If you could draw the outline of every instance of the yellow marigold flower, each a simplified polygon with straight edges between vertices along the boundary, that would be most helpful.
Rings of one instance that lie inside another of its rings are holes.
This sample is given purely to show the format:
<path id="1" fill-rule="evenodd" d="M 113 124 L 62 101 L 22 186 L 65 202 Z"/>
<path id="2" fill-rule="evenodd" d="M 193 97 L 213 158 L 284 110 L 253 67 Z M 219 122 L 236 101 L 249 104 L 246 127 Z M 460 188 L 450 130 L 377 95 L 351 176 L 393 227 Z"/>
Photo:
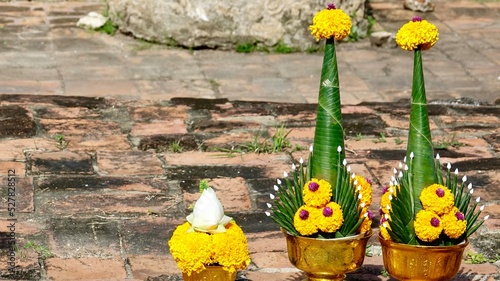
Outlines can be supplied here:
<path id="1" fill-rule="evenodd" d="M 181 271 L 190 275 L 194 272 L 199 272 L 204 269 L 206 265 L 217 264 L 223 266 L 225 270 L 233 272 L 239 269 L 244 269 L 250 263 L 250 259 L 248 250 L 246 237 L 241 229 L 236 223 L 232 222 L 226 225 L 226 232 L 213 234 L 195 231 L 187 232 L 191 227 L 191 223 L 187 222 L 177 227 L 168 243 L 172 255 Z"/>
<path id="2" fill-rule="evenodd" d="M 305 205 L 298 209 L 294 217 L 294 226 L 297 231 L 302 235 L 306 236 L 314 234 L 318 232 L 317 223 L 319 215 L 319 209 Z"/>
<path id="3" fill-rule="evenodd" d="M 414 222 L 414 226 L 415 232 L 418 238 L 423 241 L 427 242 L 431 242 L 437 239 L 440 235 L 443 230 L 443 225 L 438 215 L 431 211 L 426 210 L 422 210 L 417 213 L 416 218 Z"/>
<path id="4" fill-rule="evenodd" d="M 332 195 L 332 187 L 328 182 L 324 180 L 319 180 L 314 178 L 305 184 L 303 190 L 303 199 L 305 204 L 312 207 L 322 207 L 327 204 L 330 200 Z"/>
<path id="5" fill-rule="evenodd" d="M 446 213 L 450 212 L 454 205 L 454 197 L 450 190 L 446 187 L 438 184 L 433 184 L 423 189 L 419 197 L 423 207 L 426 210 L 432 211 L 436 213 L 441 216 Z"/>
<path id="6" fill-rule="evenodd" d="M 414 17 L 412 20 L 402 26 L 399 30 L 396 35 L 396 43 L 404 50 L 412 51 L 417 49 L 426 50 L 430 49 L 437 41 L 439 38 L 439 34 L 436 26 L 432 24 L 425 20 L 423 20 L 419 17 Z"/>
<path id="7" fill-rule="evenodd" d="M 177 227 L 168 243 L 172 255 L 181 271 L 190 275 L 194 272 L 199 272 L 204 269 L 206 265 L 214 263 L 212 256 L 211 234 L 199 232 L 193 232 L 187 233 L 188 229 L 192 226 L 187 222 Z"/>
<path id="8" fill-rule="evenodd" d="M 449 237 L 453 239 L 459 239 L 465 231 L 467 226 L 467 222 L 464 218 L 464 215 L 460 212 L 458 208 L 454 207 L 449 213 L 445 214 L 441 217 L 441 221 L 444 229 L 444 233 Z"/>
<path id="9" fill-rule="evenodd" d="M 379 229 L 382 236 L 385 240 L 392 240 L 392 239 L 388 231 L 388 229 L 391 229 L 389 223 L 385 222 L 384 223 L 380 225 Z"/>
<path id="10" fill-rule="evenodd" d="M 236 223 L 232 222 L 226 225 L 226 233 L 217 233 L 212 235 L 212 242 L 213 260 L 223 267 L 225 271 L 233 272 L 239 269 L 245 269 L 250 263 L 250 259 L 247 244 L 247 240 L 241 228 Z"/>
<path id="11" fill-rule="evenodd" d="M 336 9 L 334 5 L 330 4 L 327 9 L 322 10 L 315 15 L 313 19 L 313 24 L 309 27 L 311 31 L 312 35 L 316 36 L 316 40 L 320 40 L 321 38 L 328 39 L 333 37 L 337 40 L 341 40 L 346 37 L 350 33 L 352 25 L 350 18 L 346 13 L 339 9 Z"/>
<path id="12" fill-rule="evenodd" d="M 367 207 L 366 207 L 362 209 L 361 214 L 361 218 L 363 217 L 365 218 L 358 230 L 358 233 L 369 232 L 371 229 L 372 222 L 373 216 L 372 212 L 367 209 Z"/>
<path id="13" fill-rule="evenodd" d="M 393 196 L 391 192 L 387 191 L 382 196 L 380 202 L 381 209 L 380 209 L 384 214 L 388 214 L 390 210 L 392 205 L 391 204 L 392 196 Z"/>
<path id="14" fill-rule="evenodd" d="M 360 188 L 359 193 L 361 196 L 360 204 L 365 204 L 361 207 L 366 207 L 371 205 L 372 201 L 372 189 L 371 184 L 368 180 L 361 176 L 356 175 L 358 176 L 355 176 L 355 181 L 357 181 L 357 186 L 356 184 L 355 188 Z"/>
<path id="15" fill-rule="evenodd" d="M 321 231 L 326 232 L 332 233 L 338 230 L 342 226 L 343 222 L 343 216 L 342 211 L 340 205 L 334 202 L 329 202 L 325 207 L 320 209 L 320 213 L 318 217 L 318 221 L 317 223 L 318 227 Z"/>

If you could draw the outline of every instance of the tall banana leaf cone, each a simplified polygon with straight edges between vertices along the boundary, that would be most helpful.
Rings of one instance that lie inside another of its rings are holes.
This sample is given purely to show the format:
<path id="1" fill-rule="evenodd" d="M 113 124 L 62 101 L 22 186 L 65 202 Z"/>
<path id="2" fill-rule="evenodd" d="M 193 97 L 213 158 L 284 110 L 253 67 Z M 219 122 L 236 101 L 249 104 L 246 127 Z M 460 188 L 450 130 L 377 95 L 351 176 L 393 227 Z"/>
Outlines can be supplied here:
<path id="1" fill-rule="evenodd" d="M 402 26 L 396 36 L 396 42 L 402 49 L 414 52 L 413 79 L 411 102 L 410 120 L 407 153 L 404 164 L 400 163 L 400 170 L 394 169 L 395 175 L 391 178 L 390 186 L 385 189 L 381 201 L 381 213 L 380 232 L 383 239 L 405 244 L 437 246 L 438 245 L 454 245 L 462 242 L 478 228 L 485 221 L 477 222 L 481 209 L 475 212 L 479 199 L 474 206 L 469 207 L 473 190 L 470 184 L 468 189 L 464 189 L 466 176 L 461 183 L 457 180 L 458 170 L 453 177 L 450 172 L 451 165 L 448 164 L 448 173 L 443 177 L 438 155 L 434 159 L 434 154 L 429 122 L 422 62 L 422 51 L 428 50 L 437 42 L 439 34 L 436 26 L 418 17 L 414 17 L 411 21 Z"/>
<path id="2" fill-rule="evenodd" d="M 274 193 L 269 194 L 273 204 L 267 203 L 270 210 L 266 212 L 284 231 L 296 236 L 305 236 L 313 238 L 334 238 L 345 237 L 363 233 L 371 233 L 372 214 L 367 210 L 371 203 L 371 181 L 351 173 L 345 157 L 344 146 L 344 135 L 342 123 L 340 93 L 335 42 L 344 38 L 350 33 L 352 24 L 349 16 L 341 10 L 336 8 L 333 4 L 329 4 L 327 8 L 317 13 L 313 19 L 313 23 L 310 27 L 311 32 L 317 40 L 326 39 L 319 91 L 315 136 L 310 156 L 307 165 L 301 158 L 299 166 L 292 165 L 293 178 L 289 179 L 288 174 L 284 173 L 284 183 L 279 178 L 274 188 Z"/>

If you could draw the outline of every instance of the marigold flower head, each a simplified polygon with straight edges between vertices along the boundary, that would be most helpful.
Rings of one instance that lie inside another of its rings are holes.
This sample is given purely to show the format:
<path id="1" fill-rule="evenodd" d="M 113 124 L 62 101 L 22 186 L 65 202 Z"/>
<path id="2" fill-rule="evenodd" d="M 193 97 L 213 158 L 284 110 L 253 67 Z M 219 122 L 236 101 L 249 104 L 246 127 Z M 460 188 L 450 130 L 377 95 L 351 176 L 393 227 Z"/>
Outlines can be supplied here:
<path id="1" fill-rule="evenodd" d="M 355 181 L 357 181 L 357 185 L 356 188 L 360 186 L 362 188 L 358 191 L 362 196 L 360 202 L 358 203 L 364 203 L 366 207 L 367 206 L 370 206 L 372 202 L 372 189 L 371 184 L 368 180 L 361 176 L 356 175 L 355 177 Z"/>
<path id="2" fill-rule="evenodd" d="M 317 233 L 318 229 L 317 224 L 318 219 L 320 215 L 319 213 L 319 209 L 305 205 L 300 208 L 296 211 L 294 218 L 294 226 L 297 231 L 302 235 L 307 236 Z"/>
<path id="3" fill-rule="evenodd" d="M 334 5 L 328 5 L 327 8 L 319 12 L 314 16 L 313 20 L 313 24 L 309 27 L 311 31 L 312 35 L 316 36 L 316 40 L 320 40 L 321 38 L 328 39 L 333 37 L 337 40 L 341 40 L 346 37 L 350 33 L 352 25 L 350 17 L 346 13 L 339 9 L 336 9 Z"/>
<path id="4" fill-rule="evenodd" d="M 226 227 L 226 233 L 217 233 L 212 235 L 212 248 L 213 254 L 212 259 L 222 266 L 225 271 L 234 272 L 238 269 L 245 269 L 250 263 L 250 259 L 247 244 L 247 240 L 241 228 L 234 223 L 229 223 Z"/>
<path id="5" fill-rule="evenodd" d="M 389 213 L 391 205 L 391 199 L 393 195 L 389 192 L 385 192 L 382 196 L 380 201 L 380 205 L 381 207 L 380 211 L 386 214 Z M 389 208 L 386 207 L 389 206 Z"/>
<path id="6" fill-rule="evenodd" d="M 367 232 L 371 230 L 372 221 L 373 219 L 373 215 L 371 211 L 367 210 L 367 208 L 363 208 L 361 212 L 361 217 L 364 217 L 364 219 L 361 225 L 358 230 L 359 233 Z"/>
<path id="7" fill-rule="evenodd" d="M 396 35 L 396 43 L 404 50 L 412 51 L 417 49 L 426 50 L 430 49 L 436 43 L 439 38 L 439 34 L 436 26 L 418 17 L 414 17 L 413 19 L 402 26 L 399 30 Z"/>
<path id="8" fill-rule="evenodd" d="M 342 226 L 343 222 L 343 216 L 342 211 L 340 205 L 334 202 L 329 202 L 325 207 L 321 209 L 321 214 L 318 218 L 317 224 L 319 229 L 324 232 L 332 233 L 338 230 Z"/>
<path id="9" fill-rule="evenodd" d="M 382 224 L 381 224 L 379 228 L 380 232 L 380 233 L 385 240 L 392 240 L 390 235 L 388 231 L 388 229 L 390 229 L 389 223 L 385 222 Z"/>
<path id="10" fill-rule="evenodd" d="M 420 240 L 427 242 L 431 242 L 435 240 L 439 237 L 443 230 L 443 225 L 438 215 L 432 211 L 426 210 L 422 210 L 417 213 L 414 224 L 415 233 Z"/>
<path id="11" fill-rule="evenodd" d="M 443 224 L 444 232 L 447 236 L 453 239 L 459 239 L 465 231 L 467 226 L 467 222 L 464 218 L 463 214 L 455 206 L 449 213 L 445 214 L 440 218 Z"/>
<path id="12" fill-rule="evenodd" d="M 324 180 L 320 180 L 313 178 L 312 180 L 306 183 L 303 189 L 303 199 L 305 204 L 312 207 L 322 207 L 327 204 L 330 200 L 332 195 L 332 190 L 331 186 L 328 182 Z"/>
<path id="13" fill-rule="evenodd" d="M 212 264 L 218 264 L 228 271 L 233 272 L 239 269 L 244 269 L 249 265 L 250 261 L 246 238 L 240 227 L 236 223 L 231 222 L 226 225 L 226 232 L 212 234 L 203 232 L 194 231 L 188 232 L 191 227 L 191 223 L 187 222 L 177 227 L 168 243 L 172 255 L 181 271 L 190 275 L 194 272 L 199 272 L 205 268 L 205 266 Z"/>
<path id="14" fill-rule="evenodd" d="M 433 184 L 423 189 L 419 197 L 423 207 L 426 210 L 432 211 L 438 214 L 438 215 L 442 215 L 449 212 L 453 208 L 454 204 L 454 197 L 451 191 L 447 187 L 437 184 Z"/>

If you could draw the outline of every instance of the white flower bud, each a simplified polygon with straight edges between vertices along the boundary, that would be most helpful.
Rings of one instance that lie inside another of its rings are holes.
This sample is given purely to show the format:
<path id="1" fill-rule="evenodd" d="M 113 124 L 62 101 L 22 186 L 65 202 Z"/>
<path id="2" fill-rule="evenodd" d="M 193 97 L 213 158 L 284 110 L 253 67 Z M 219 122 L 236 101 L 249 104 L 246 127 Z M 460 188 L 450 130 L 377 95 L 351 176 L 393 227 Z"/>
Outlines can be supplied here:
<path id="1" fill-rule="evenodd" d="M 309 150 L 312 154 L 313 150 L 313 146 L 312 144 L 309 148 Z"/>
<path id="2" fill-rule="evenodd" d="M 440 158 L 439 152 L 437 155 L 436 153 L 436 159 L 439 160 Z"/>
<path id="3" fill-rule="evenodd" d="M 480 202 L 480 198 L 479 196 L 476 200 L 477 204 L 478 203 Z"/>
<path id="4" fill-rule="evenodd" d="M 465 174 L 462 179 L 463 182 L 466 182 L 467 181 L 467 177 Z"/>
<path id="5" fill-rule="evenodd" d="M 274 185 L 274 190 L 277 191 L 279 190 L 279 187 L 276 185 Z"/>
<path id="6" fill-rule="evenodd" d="M 451 163 L 447 163 L 447 169 L 450 170 L 451 168 Z"/>
<path id="7" fill-rule="evenodd" d="M 489 215 L 486 215 L 484 218 L 484 220 L 488 220 L 489 219 Z"/>
<path id="8" fill-rule="evenodd" d="M 220 201 L 217 197 L 214 191 L 210 186 L 202 191 L 200 198 L 196 202 L 193 209 L 192 213 L 186 217 L 187 221 L 192 225 L 192 229 L 211 233 L 226 232 L 224 226 L 232 220 L 232 218 L 225 215 L 224 212 L 223 207 Z"/>
<path id="9" fill-rule="evenodd" d="M 401 178 L 403 177 L 403 173 L 401 172 L 399 172 L 398 177 Z"/>
<path id="10" fill-rule="evenodd" d="M 357 186 L 358 182 L 357 179 L 353 182 L 353 186 Z"/>
<path id="11" fill-rule="evenodd" d="M 358 199 L 362 199 L 362 194 L 359 194 L 358 197 Z"/>
<path id="12" fill-rule="evenodd" d="M 270 217 L 271 215 L 271 213 L 267 211 L 265 211 L 266 216 Z"/>
<path id="13" fill-rule="evenodd" d="M 345 167 L 347 165 L 347 161 L 345 158 L 342 163 Z"/>
<path id="14" fill-rule="evenodd" d="M 398 163 L 400 170 L 403 166 L 403 165 L 400 161 L 399 164 Z"/>
<path id="15" fill-rule="evenodd" d="M 269 203 L 266 203 L 267 207 L 270 208 L 273 206 Z"/>
<path id="16" fill-rule="evenodd" d="M 392 182 L 396 182 L 396 180 L 394 176 L 391 176 L 391 180 Z M 396 184 L 392 184 L 390 185 L 394 185 Z"/>
<path id="17" fill-rule="evenodd" d="M 471 194 L 473 194 L 474 190 L 475 189 L 472 189 L 468 192 Z"/>
<path id="18" fill-rule="evenodd" d="M 398 171 L 395 167 L 393 170 L 394 175 L 395 174 L 399 173 L 398 172 Z"/>
<path id="19" fill-rule="evenodd" d="M 275 199 L 275 195 L 271 194 L 270 193 L 270 197 L 273 201 Z"/>
<path id="20" fill-rule="evenodd" d="M 410 159 L 413 159 L 414 158 L 414 154 L 412 151 L 410 154 Z"/>
<path id="21" fill-rule="evenodd" d="M 354 179 L 356 175 L 354 174 L 356 173 L 352 173 L 351 178 Z"/>
<path id="22" fill-rule="evenodd" d="M 367 205 L 365 204 L 367 203 L 363 202 L 360 204 L 361 208 L 363 208 Z"/>
<path id="23" fill-rule="evenodd" d="M 293 162 L 292 167 L 292 171 L 295 171 L 296 167 L 296 166 Z"/>
<path id="24" fill-rule="evenodd" d="M 342 147 L 340 146 L 338 146 L 337 151 L 338 152 L 340 153 L 342 151 Z"/>
<path id="25" fill-rule="evenodd" d="M 406 171 L 410 170 L 409 169 L 408 165 L 405 165 L 404 170 Z"/>
<path id="26" fill-rule="evenodd" d="M 406 155 L 403 160 L 404 163 L 406 163 L 407 157 L 406 159 Z"/>
<path id="27" fill-rule="evenodd" d="M 299 161 L 300 164 L 303 164 L 304 162 L 303 158 L 300 158 Z"/>
<path id="28" fill-rule="evenodd" d="M 480 211 L 483 211 L 485 206 L 483 204 L 480 208 Z"/>
<path id="29" fill-rule="evenodd" d="M 392 195 L 389 195 L 388 198 L 391 202 L 393 199 Z"/>
<path id="30" fill-rule="evenodd" d="M 351 172 L 351 167 L 350 164 L 347 168 L 347 172 Z"/>
<path id="31" fill-rule="evenodd" d="M 281 180 L 279 179 L 277 179 L 277 184 L 280 185 L 281 185 Z"/>
<path id="32" fill-rule="evenodd" d="M 286 178 L 288 177 L 288 173 L 286 172 L 283 173 L 285 179 Z"/>
<path id="33" fill-rule="evenodd" d="M 456 174 L 454 175 L 458 175 L 458 168 L 456 168 L 454 173 Z"/>
<path id="34" fill-rule="evenodd" d="M 472 183 L 469 183 L 467 187 L 469 190 L 472 189 Z"/>

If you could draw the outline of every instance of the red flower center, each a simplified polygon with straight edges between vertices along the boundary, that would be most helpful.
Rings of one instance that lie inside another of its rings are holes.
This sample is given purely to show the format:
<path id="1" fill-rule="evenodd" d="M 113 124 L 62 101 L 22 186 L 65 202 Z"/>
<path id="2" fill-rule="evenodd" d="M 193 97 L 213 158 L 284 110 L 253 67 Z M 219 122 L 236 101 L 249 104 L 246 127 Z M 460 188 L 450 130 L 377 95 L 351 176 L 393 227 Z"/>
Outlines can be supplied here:
<path id="1" fill-rule="evenodd" d="M 333 210 L 329 207 L 325 207 L 323 210 L 323 214 L 325 217 L 329 217 L 333 215 Z"/>
<path id="2" fill-rule="evenodd" d="M 438 218 L 432 218 L 431 221 L 431 225 L 435 227 L 438 227 L 440 224 L 440 222 Z"/>
<path id="3" fill-rule="evenodd" d="M 319 188 L 319 187 L 318 183 L 314 182 L 310 182 L 308 186 L 309 190 L 315 192 L 313 191 L 317 191 Z"/>
<path id="4" fill-rule="evenodd" d="M 421 22 L 422 20 L 422 18 L 418 16 L 414 16 L 412 19 L 413 22 Z"/>
<path id="5" fill-rule="evenodd" d="M 307 220 L 309 216 L 309 212 L 306 210 L 301 210 L 299 214 L 299 217 L 303 220 Z"/>
<path id="6" fill-rule="evenodd" d="M 441 188 L 438 188 L 436 191 L 436 195 L 439 197 L 443 197 L 445 195 L 445 191 Z"/>
<path id="7" fill-rule="evenodd" d="M 460 212 L 456 212 L 455 215 L 457 219 L 461 221 L 464 220 L 464 215 Z"/>
<path id="8" fill-rule="evenodd" d="M 333 3 L 329 3 L 327 6 L 328 11 L 329 10 L 334 9 L 336 8 L 334 4 Z"/>

